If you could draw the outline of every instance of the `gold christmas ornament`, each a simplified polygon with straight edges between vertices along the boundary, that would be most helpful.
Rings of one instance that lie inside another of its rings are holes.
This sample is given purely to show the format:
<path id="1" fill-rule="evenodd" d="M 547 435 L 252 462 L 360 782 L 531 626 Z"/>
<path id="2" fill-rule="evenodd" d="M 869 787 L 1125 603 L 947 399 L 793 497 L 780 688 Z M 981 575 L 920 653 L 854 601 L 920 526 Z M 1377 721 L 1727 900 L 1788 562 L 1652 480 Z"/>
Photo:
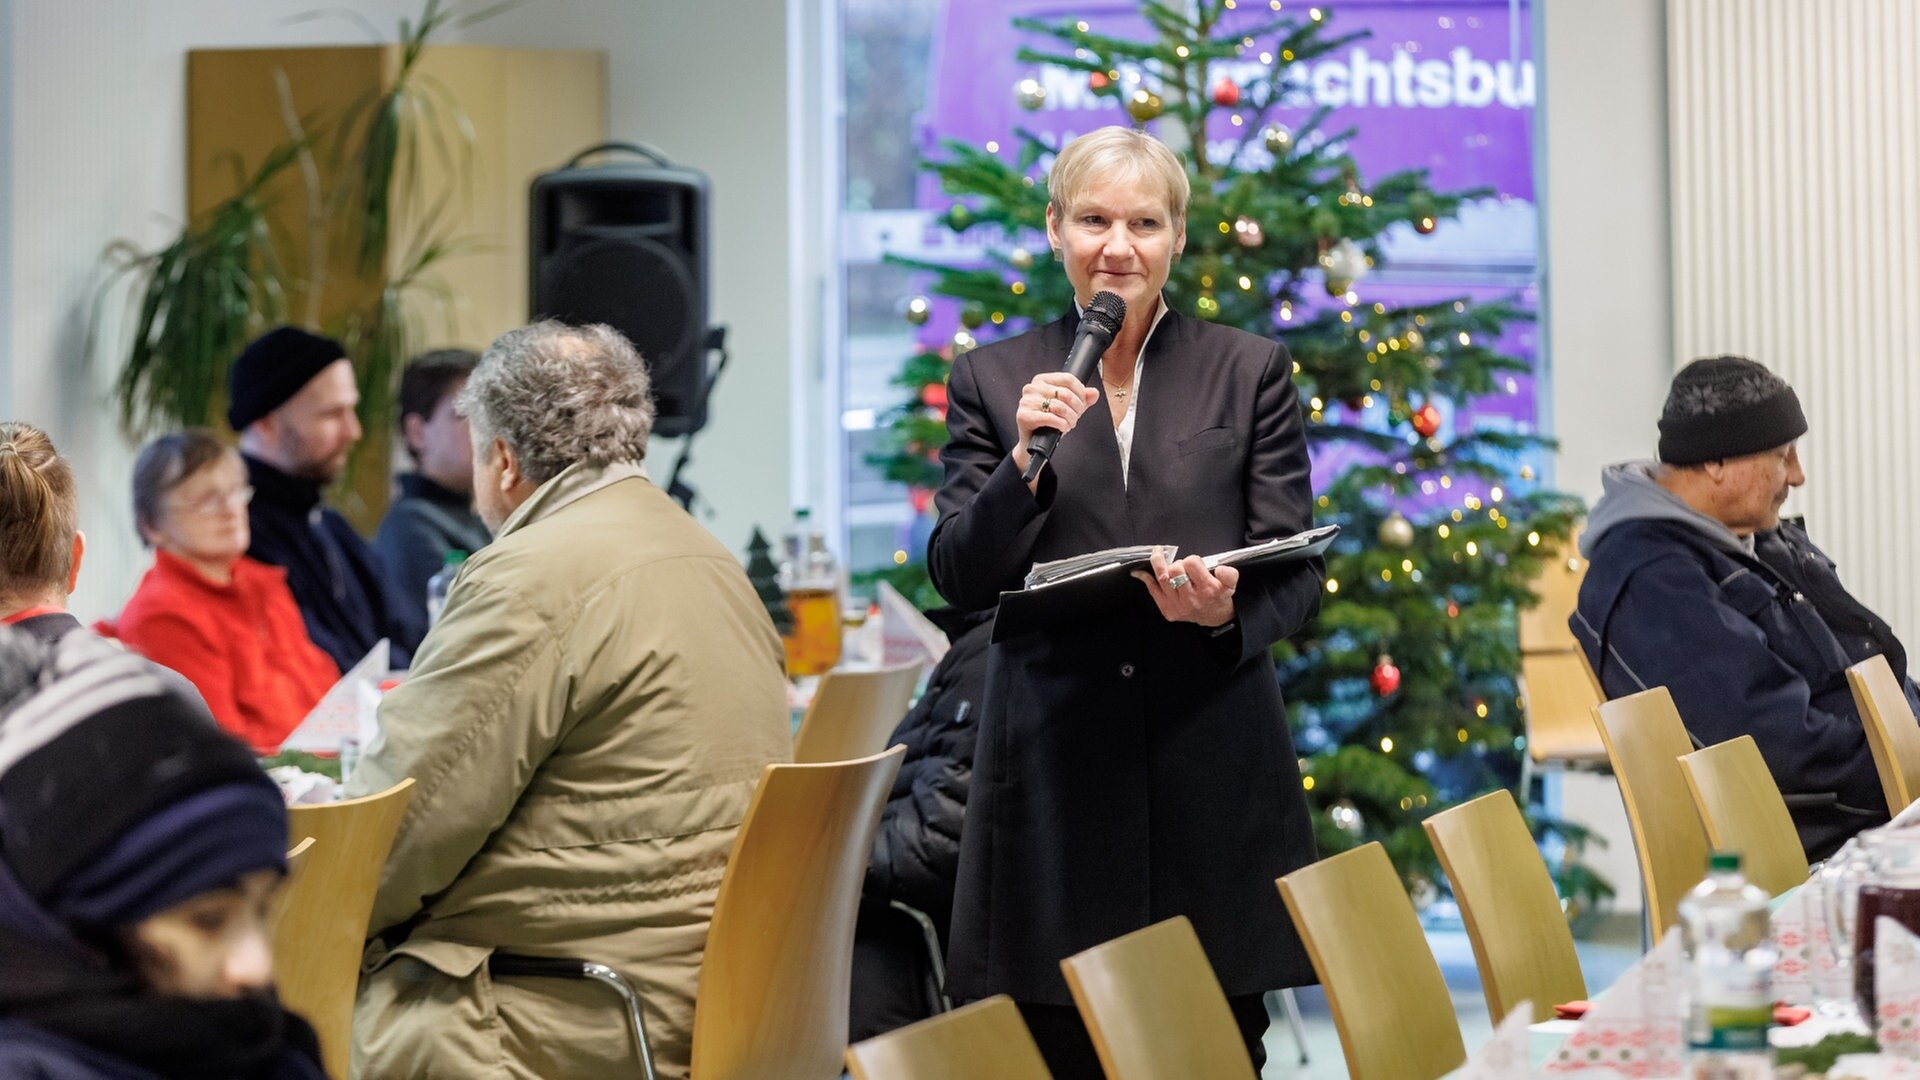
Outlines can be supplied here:
<path id="1" fill-rule="evenodd" d="M 1410 521 L 1398 511 L 1394 511 L 1377 527 L 1378 539 L 1383 546 L 1398 549 L 1409 548 L 1415 541 L 1415 531 Z"/>
<path id="2" fill-rule="evenodd" d="M 958 357 L 976 348 L 978 343 L 971 333 L 963 328 L 954 334 L 951 342 L 953 357 Z"/>
<path id="3" fill-rule="evenodd" d="M 905 317 L 908 322 L 915 326 L 924 326 L 930 319 L 930 299 L 925 296 L 915 296 L 909 300 L 906 306 Z"/>
<path id="4" fill-rule="evenodd" d="M 1275 123 L 1267 126 L 1263 132 L 1264 143 L 1269 152 L 1277 156 L 1283 156 L 1291 151 L 1294 141 L 1293 133 L 1286 125 Z"/>
<path id="5" fill-rule="evenodd" d="M 1164 111 L 1164 104 L 1160 96 L 1144 88 L 1139 88 L 1127 100 L 1126 109 L 1130 116 L 1138 123 L 1145 123 L 1160 117 Z"/>
<path id="6" fill-rule="evenodd" d="M 1038 80 L 1029 77 L 1021 80 L 1016 86 L 1016 98 L 1021 107 L 1029 111 L 1036 111 L 1044 107 L 1046 98 L 1045 89 Z"/>
<path id="7" fill-rule="evenodd" d="M 1236 241 L 1243 247 L 1250 249 L 1262 247 L 1264 240 L 1264 231 L 1259 221 L 1247 216 L 1240 216 L 1233 225 Z"/>
<path id="8" fill-rule="evenodd" d="M 972 301 L 964 305 L 961 314 L 961 323 L 969 330 L 977 329 L 984 324 L 987 318 L 987 312 L 985 306 L 977 301 Z"/>
<path id="9" fill-rule="evenodd" d="M 1023 247 L 1015 247 L 1008 254 L 1008 261 L 1014 268 L 1024 272 L 1031 269 L 1034 264 L 1035 258 L 1031 251 Z"/>

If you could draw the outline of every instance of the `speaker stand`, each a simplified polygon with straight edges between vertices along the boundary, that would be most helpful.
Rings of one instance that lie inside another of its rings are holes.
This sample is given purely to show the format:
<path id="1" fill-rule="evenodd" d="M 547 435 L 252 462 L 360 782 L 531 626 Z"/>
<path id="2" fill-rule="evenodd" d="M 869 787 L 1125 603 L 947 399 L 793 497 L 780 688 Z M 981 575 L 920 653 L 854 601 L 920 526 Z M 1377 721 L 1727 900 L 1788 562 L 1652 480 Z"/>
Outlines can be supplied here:
<path id="1" fill-rule="evenodd" d="M 685 435 L 666 488 L 668 494 L 691 515 L 698 496 L 697 490 L 682 477 L 691 460 L 691 449 L 697 431 Z M 706 378 L 702 394 L 702 401 L 711 403 L 713 391 L 728 362 L 729 354 L 725 344 L 726 326 L 710 326 L 702 343 L 704 353 L 718 353 L 718 359 Z"/>

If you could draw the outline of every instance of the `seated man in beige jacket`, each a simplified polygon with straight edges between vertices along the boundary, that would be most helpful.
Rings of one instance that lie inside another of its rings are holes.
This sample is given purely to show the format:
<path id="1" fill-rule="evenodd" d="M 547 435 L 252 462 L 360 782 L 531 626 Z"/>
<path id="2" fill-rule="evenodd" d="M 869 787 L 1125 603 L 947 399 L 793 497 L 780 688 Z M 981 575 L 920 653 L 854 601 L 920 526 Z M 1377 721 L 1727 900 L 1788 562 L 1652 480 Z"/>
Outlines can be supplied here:
<path id="1" fill-rule="evenodd" d="M 347 793 L 364 796 L 411 776 L 417 782 L 377 895 L 354 1026 L 354 1075 L 372 1077 L 590 1077 L 632 1075 L 632 1050 L 617 999 L 599 983 L 489 976 L 493 952 L 586 958 L 614 967 L 638 986 L 660 1076 L 686 1076 L 696 982 L 715 895 L 738 827 L 763 766 L 791 755 L 781 641 L 737 561 L 652 482 L 640 466 L 654 416 L 644 364 L 628 342 L 608 327 L 569 328 L 549 321 L 506 333 L 486 351 L 456 406 L 473 428 L 477 507 L 496 539 L 466 562 L 405 683 L 386 696 L 379 714 L 384 737 L 367 750 Z"/>

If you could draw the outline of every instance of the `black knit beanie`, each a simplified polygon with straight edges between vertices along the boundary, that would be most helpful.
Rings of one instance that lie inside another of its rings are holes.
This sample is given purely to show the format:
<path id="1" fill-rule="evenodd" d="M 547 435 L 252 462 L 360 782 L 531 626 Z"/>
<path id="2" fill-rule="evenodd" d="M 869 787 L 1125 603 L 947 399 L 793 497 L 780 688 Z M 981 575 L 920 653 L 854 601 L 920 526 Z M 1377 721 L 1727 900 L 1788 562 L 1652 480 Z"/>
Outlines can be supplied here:
<path id="1" fill-rule="evenodd" d="M 1734 356 L 1720 356 L 1691 361 L 1674 376 L 1659 424 L 1659 458 L 1664 464 L 1694 465 L 1759 453 L 1786 445 L 1808 432 L 1808 424 L 1793 388 L 1756 361 Z"/>
<path id="2" fill-rule="evenodd" d="M 332 363 L 347 357 L 346 348 L 339 342 L 288 325 L 273 329 L 250 343 L 233 363 L 228 380 L 229 399 L 228 422 L 236 433 L 277 409 Z"/>

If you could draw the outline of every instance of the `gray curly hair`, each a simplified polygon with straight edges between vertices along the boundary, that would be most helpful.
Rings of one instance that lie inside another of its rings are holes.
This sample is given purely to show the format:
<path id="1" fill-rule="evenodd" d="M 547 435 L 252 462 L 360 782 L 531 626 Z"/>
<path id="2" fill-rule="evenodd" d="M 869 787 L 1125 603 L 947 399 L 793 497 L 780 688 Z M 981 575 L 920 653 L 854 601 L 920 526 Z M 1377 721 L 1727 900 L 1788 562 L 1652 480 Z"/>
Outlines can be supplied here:
<path id="1" fill-rule="evenodd" d="M 520 460 L 523 474 L 535 484 L 543 483 L 577 462 L 594 466 L 643 461 L 655 414 L 646 364 L 632 344 L 616 330 L 603 324 L 572 326 L 547 319 L 503 334 L 488 347 L 456 401 L 456 413 L 469 420 L 479 438 L 503 440 Z"/>

